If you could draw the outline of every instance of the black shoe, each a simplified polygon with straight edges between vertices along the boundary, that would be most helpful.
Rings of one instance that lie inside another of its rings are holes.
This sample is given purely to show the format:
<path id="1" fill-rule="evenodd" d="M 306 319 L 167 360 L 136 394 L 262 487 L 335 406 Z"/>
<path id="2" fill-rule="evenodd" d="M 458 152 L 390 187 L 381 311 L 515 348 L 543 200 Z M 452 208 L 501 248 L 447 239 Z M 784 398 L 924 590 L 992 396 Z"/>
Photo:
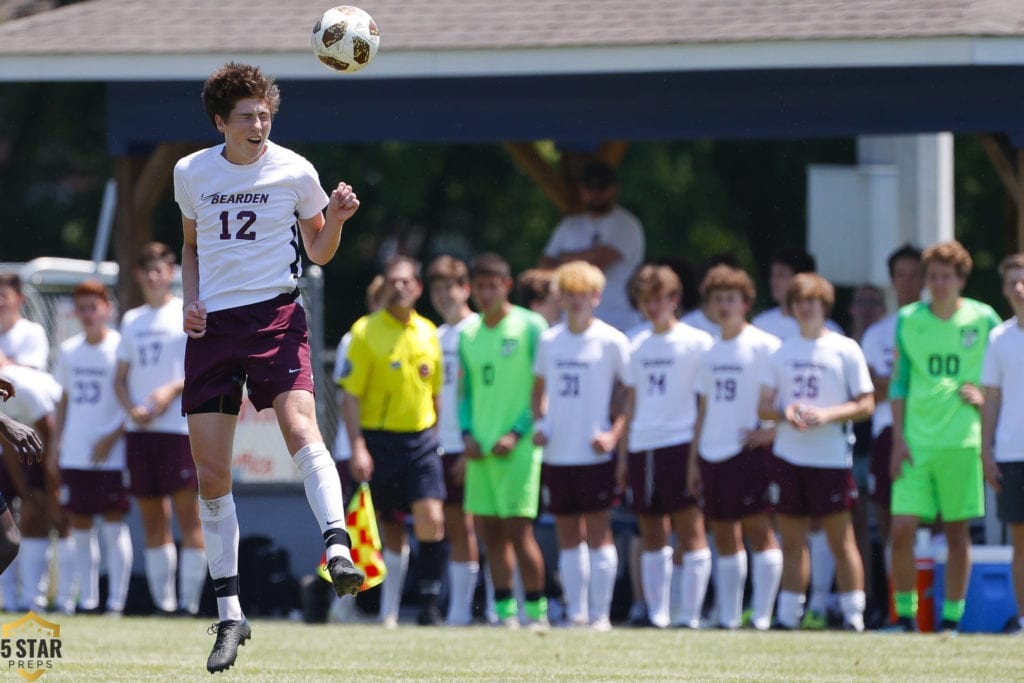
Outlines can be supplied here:
<path id="1" fill-rule="evenodd" d="M 207 663 L 207 668 L 210 673 L 214 673 L 226 670 L 233 666 L 237 657 L 238 648 L 243 645 L 251 636 L 251 628 L 249 622 L 244 620 L 227 620 L 214 623 L 207 632 L 211 635 L 216 634 L 216 640 Z"/>
<path id="2" fill-rule="evenodd" d="M 915 633 L 919 631 L 916 620 L 913 617 L 899 616 L 895 622 L 888 626 L 879 629 L 880 632 L 887 633 Z"/>
<path id="3" fill-rule="evenodd" d="M 439 609 L 436 605 L 428 605 L 421 608 L 417 617 L 417 623 L 421 626 L 440 626 L 444 624 L 444 619 Z"/>
<path id="4" fill-rule="evenodd" d="M 328 563 L 328 571 L 331 577 L 335 592 L 340 597 L 347 595 L 356 595 L 366 579 L 363 572 L 354 566 L 350 559 L 340 556 L 331 559 Z"/>
<path id="5" fill-rule="evenodd" d="M 940 633 L 945 633 L 954 634 L 958 633 L 960 624 L 958 620 L 942 619 L 937 630 Z"/>

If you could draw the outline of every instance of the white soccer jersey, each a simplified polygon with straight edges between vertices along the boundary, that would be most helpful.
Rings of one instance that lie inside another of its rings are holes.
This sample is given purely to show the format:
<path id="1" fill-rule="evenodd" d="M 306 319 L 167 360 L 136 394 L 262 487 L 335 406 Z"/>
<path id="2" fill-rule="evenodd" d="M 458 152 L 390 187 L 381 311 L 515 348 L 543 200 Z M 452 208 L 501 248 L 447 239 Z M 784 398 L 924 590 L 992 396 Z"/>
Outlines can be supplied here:
<path id="1" fill-rule="evenodd" d="M 182 300 L 173 296 L 169 302 L 158 308 L 145 305 L 127 311 L 124 315 L 121 326 L 121 339 L 117 352 L 117 360 L 128 363 L 129 367 L 127 386 L 133 405 L 145 404 L 147 398 L 155 389 L 183 378 L 185 347 L 187 337 L 183 330 Z M 181 413 L 180 395 L 168 405 L 164 413 L 154 418 L 149 424 L 141 426 L 130 420 L 126 424 L 127 431 L 188 434 L 187 420 Z"/>
<path id="2" fill-rule="evenodd" d="M 703 330 L 715 338 L 721 336 L 721 329 L 720 325 L 709 319 L 701 308 L 697 308 L 681 316 L 680 321 L 698 329 Z"/>
<path id="3" fill-rule="evenodd" d="M 1001 404 L 995 436 L 994 456 L 998 462 L 1015 462 L 1024 461 L 1024 377 L 1024 332 L 1015 316 L 992 330 L 986 350 L 981 380 L 983 386 L 996 387 L 1001 390 Z"/>
<path id="4" fill-rule="evenodd" d="M 780 307 L 774 307 L 756 315 L 751 321 L 754 326 L 782 340 L 799 335 L 799 324 L 795 318 L 784 314 Z M 845 334 L 841 327 L 829 318 L 825 322 L 827 329 L 840 334 Z"/>
<path id="5" fill-rule="evenodd" d="M 0 333 L 0 350 L 5 356 L 16 364 L 42 370 L 47 369 L 49 358 L 49 343 L 45 329 L 39 324 L 20 317 L 11 328 L 5 332 Z"/>
<path id="6" fill-rule="evenodd" d="M 875 376 L 887 378 L 892 376 L 895 353 L 896 325 L 898 316 L 894 313 L 887 316 L 868 327 L 861 340 L 861 346 L 868 364 Z M 875 437 L 887 427 L 892 426 L 892 411 L 890 402 L 888 400 L 877 403 L 872 419 L 872 432 Z"/>
<path id="7" fill-rule="evenodd" d="M 705 414 L 701 432 L 698 452 L 703 459 L 710 462 L 721 462 L 739 454 L 743 449 L 745 434 L 757 427 L 759 421 L 757 413 L 762 378 L 769 366 L 769 358 L 781 344 L 778 338 L 748 324 L 737 336 L 729 340 L 717 339 L 700 362 L 696 387 L 705 400 Z"/>
<path id="8" fill-rule="evenodd" d="M 121 470 L 125 465 L 124 439 L 119 439 L 105 462 L 97 466 L 90 464 L 92 449 L 98 438 L 114 431 L 127 417 L 115 395 L 113 382 L 120 334 L 113 330 L 108 330 L 104 340 L 98 344 L 88 344 L 82 332 L 61 344 L 55 372 L 55 376 L 62 386 L 67 397 L 67 404 L 59 458 L 60 467 L 66 469 Z"/>
<path id="9" fill-rule="evenodd" d="M 0 403 L 0 412 L 24 424 L 31 426 L 37 421 L 54 411 L 56 402 L 59 398 L 60 389 L 55 380 L 50 374 L 28 367 L 16 365 L 9 365 L 0 369 L 0 377 L 10 381 L 15 387 L 16 392 L 14 397 Z"/>
<path id="10" fill-rule="evenodd" d="M 338 384 L 339 380 L 347 373 L 346 367 L 348 352 L 352 337 L 351 332 L 345 332 L 337 348 L 334 369 L 332 376 L 336 393 L 342 391 Z M 343 415 L 339 413 L 337 428 L 334 441 L 333 458 L 337 461 L 350 461 L 352 451 L 345 424 Z"/>
<path id="11" fill-rule="evenodd" d="M 471 314 L 455 325 L 443 324 L 437 329 L 443 356 L 443 381 L 440 398 L 439 434 L 442 448 L 445 453 L 462 453 L 464 448 L 458 410 L 459 400 L 459 374 L 460 370 L 459 341 L 461 332 L 467 324 L 476 318 L 476 314 Z"/>
<path id="12" fill-rule="evenodd" d="M 323 210 L 328 201 L 315 169 L 304 157 L 268 141 L 266 152 L 256 162 L 246 165 L 232 164 L 221 155 L 223 145 L 199 151 L 180 160 L 174 168 L 175 198 L 184 217 L 197 221 L 197 246 L 199 258 L 199 297 L 209 312 L 260 302 L 295 290 L 301 271 L 299 248 L 300 235 L 296 218 L 306 219 Z"/>
<path id="13" fill-rule="evenodd" d="M 773 354 L 760 383 L 777 391 L 776 405 L 781 408 L 794 403 L 802 403 L 810 406 L 825 407 L 841 404 L 873 390 L 867 365 L 860 348 L 853 339 L 834 333 L 827 333 L 822 337 L 811 340 L 798 336 L 785 340 Z M 800 432 L 784 420 L 779 422 L 774 448 L 775 454 L 794 465 L 824 468 L 852 468 L 853 433 L 849 425 L 830 423 Z"/>
<path id="14" fill-rule="evenodd" d="M 612 394 L 616 379 L 623 381 L 628 363 L 629 343 L 624 334 L 596 318 L 582 334 L 575 334 L 563 323 L 547 330 L 542 334 L 534 363 L 534 374 L 545 381 L 548 408 L 544 424 L 548 442 L 543 451 L 543 462 L 555 465 L 587 465 L 608 462 L 611 453 L 596 454 L 591 447 L 592 437 L 610 428 L 609 412 Z"/>
<path id="15" fill-rule="evenodd" d="M 712 345 L 712 337 L 705 332 L 683 323 L 676 323 L 670 330 L 658 335 L 652 330 L 645 331 L 632 340 L 625 382 L 635 390 L 634 414 L 629 429 L 628 447 L 631 453 L 686 443 L 692 441 L 696 416 L 696 375 L 701 357 Z"/>

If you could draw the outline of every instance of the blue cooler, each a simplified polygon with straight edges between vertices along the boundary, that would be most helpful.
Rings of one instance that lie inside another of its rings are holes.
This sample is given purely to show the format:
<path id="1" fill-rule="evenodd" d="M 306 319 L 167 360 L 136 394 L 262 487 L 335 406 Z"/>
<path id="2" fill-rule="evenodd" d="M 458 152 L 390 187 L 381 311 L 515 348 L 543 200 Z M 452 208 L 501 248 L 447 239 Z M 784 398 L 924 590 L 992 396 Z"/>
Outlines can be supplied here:
<path id="1" fill-rule="evenodd" d="M 965 611 L 959 627 L 962 633 L 995 633 L 1002 632 L 1007 622 L 1018 615 L 1011 573 L 1012 546 L 971 546 L 972 567 L 967 590 Z M 934 594 L 937 625 L 941 618 L 941 607 L 945 597 L 944 582 L 946 559 L 946 549 L 942 546 L 935 554 Z"/>

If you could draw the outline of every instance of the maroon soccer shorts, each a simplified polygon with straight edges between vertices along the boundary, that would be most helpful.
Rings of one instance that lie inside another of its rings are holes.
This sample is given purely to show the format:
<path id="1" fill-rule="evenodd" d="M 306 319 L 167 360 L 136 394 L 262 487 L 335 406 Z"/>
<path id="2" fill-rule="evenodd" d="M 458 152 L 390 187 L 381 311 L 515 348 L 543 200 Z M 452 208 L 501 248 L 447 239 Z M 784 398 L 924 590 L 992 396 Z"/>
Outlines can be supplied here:
<path id="1" fill-rule="evenodd" d="M 611 459 L 606 462 L 593 465 L 555 465 L 543 464 L 542 469 L 542 488 L 547 501 L 547 511 L 554 515 L 573 515 L 601 511 L 610 508 L 613 502 L 615 471 L 615 461 Z"/>
<path id="2" fill-rule="evenodd" d="M 131 495 L 138 497 L 161 497 L 171 495 L 182 489 L 198 490 L 198 480 L 188 435 L 150 432 L 128 432 L 125 437 L 127 469 L 129 477 L 128 490 Z"/>
<path id="3" fill-rule="evenodd" d="M 62 482 L 60 495 L 63 508 L 70 513 L 88 516 L 115 512 L 126 513 L 130 508 L 129 500 L 123 484 L 123 472 L 119 470 L 90 470 L 62 469 L 60 473 Z"/>
<path id="4" fill-rule="evenodd" d="M 752 449 L 745 449 L 736 455 L 723 461 L 713 462 L 698 458 L 703 486 L 703 509 L 708 518 L 720 521 L 736 521 L 755 514 L 771 512 L 771 505 L 768 500 L 768 465 L 771 452 L 769 446 Z"/>
<path id="5" fill-rule="evenodd" d="M 445 486 L 447 494 L 445 502 L 446 506 L 455 506 L 462 509 L 464 502 L 464 494 L 465 490 L 464 479 L 460 480 L 456 480 L 454 474 L 454 467 L 456 462 L 463 457 L 463 453 L 447 453 L 446 451 L 442 457 L 442 463 L 444 471 Z"/>
<path id="6" fill-rule="evenodd" d="M 283 294 L 268 301 L 214 312 L 208 314 L 206 334 L 200 339 L 187 339 L 185 359 L 185 382 L 182 397 L 182 412 L 188 415 L 213 400 L 226 395 L 236 405 L 240 404 L 242 385 L 246 385 L 250 399 L 257 410 L 271 407 L 274 399 L 283 392 L 294 390 L 315 391 L 308 342 L 308 329 L 304 310 L 290 294 Z"/>
<path id="7" fill-rule="evenodd" d="M 869 493 L 872 500 L 887 510 L 891 507 L 891 499 L 892 481 L 890 471 L 892 440 L 892 427 L 885 427 L 872 442 L 870 469 Z"/>
<path id="8" fill-rule="evenodd" d="M 851 468 L 819 468 L 794 465 L 773 454 L 769 468 L 771 495 L 778 496 L 774 503 L 776 512 L 783 515 L 820 517 L 851 509 L 857 500 L 858 492 Z"/>
<path id="9" fill-rule="evenodd" d="M 686 475 L 690 444 L 686 443 L 655 449 L 629 453 L 629 481 L 632 493 L 632 510 L 639 515 L 669 515 L 698 504 L 698 501 L 687 493 Z"/>

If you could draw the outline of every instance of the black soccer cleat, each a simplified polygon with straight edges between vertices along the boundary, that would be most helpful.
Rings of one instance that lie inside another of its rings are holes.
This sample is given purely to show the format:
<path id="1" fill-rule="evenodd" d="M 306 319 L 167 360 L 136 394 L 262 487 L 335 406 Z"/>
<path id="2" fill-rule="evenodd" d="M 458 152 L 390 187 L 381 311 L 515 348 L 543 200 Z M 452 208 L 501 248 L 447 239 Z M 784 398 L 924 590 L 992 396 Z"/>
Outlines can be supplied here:
<path id="1" fill-rule="evenodd" d="M 365 580 L 363 572 L 354 566 L 348 558 L 338 556 L 331 559 L 328 563 L 328 569 L 336 594 L 340 597 L 347 595 L 356 595 Z"/>
<path id="2" fill-rule="evenodd" d="M 878 629 L 883 633 L 915 633 L 919 631 L 916 619 L 912 617 L 899 616 L 896 621 L 888 626 Z"/>
<path id="3" fill-rule="evenodd" d="M 226 670 L 233 666 L 237 657 L 238 650 L 251 636 L 251 627 L 247 620 L 227 620 L 214 623 L 207 632 L 212 635 L 216 633 L 216 640 L 207 662 L 207 669 L 211 674 Z"/>

